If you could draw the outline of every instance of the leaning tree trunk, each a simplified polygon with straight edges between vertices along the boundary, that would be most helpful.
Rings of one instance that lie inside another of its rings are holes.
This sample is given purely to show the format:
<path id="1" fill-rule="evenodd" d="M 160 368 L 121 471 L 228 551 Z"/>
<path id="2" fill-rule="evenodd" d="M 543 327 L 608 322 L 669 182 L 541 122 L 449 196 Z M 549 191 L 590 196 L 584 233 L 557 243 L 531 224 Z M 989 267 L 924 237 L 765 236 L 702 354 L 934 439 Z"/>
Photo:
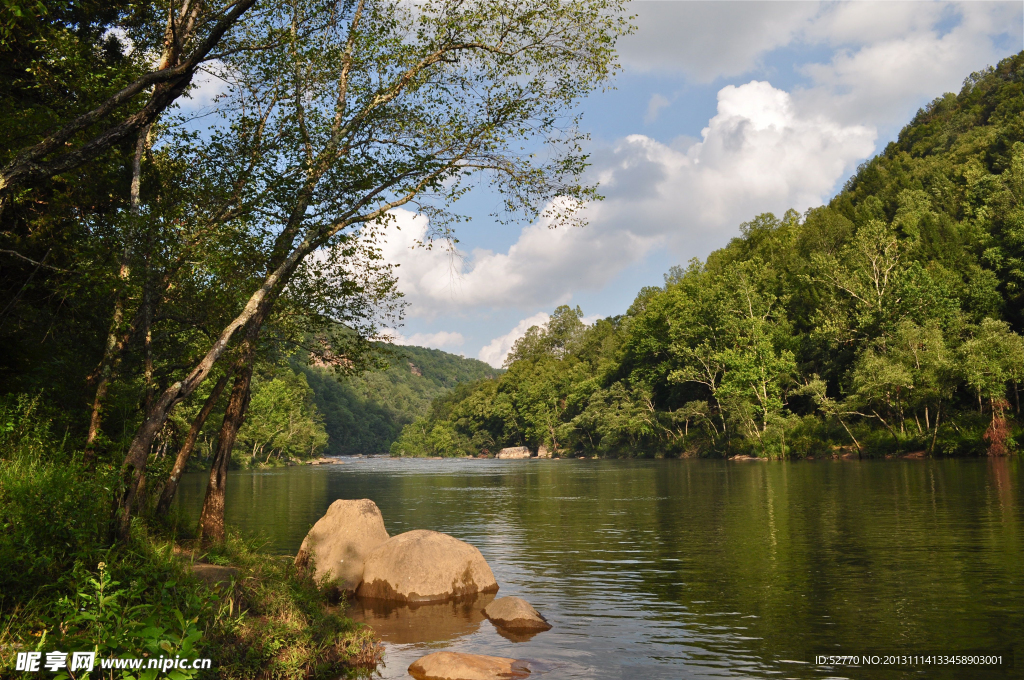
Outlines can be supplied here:
<path id="1" fill-rule="evenodd" d="M 241 313 L 222 331 L 221 335 L 203 358 L 185 379 L 170 386 L 156 399 L 136 433 L 126 455 L 122 470 L 122 490 L 117 507 L 114 530 L 118 539 L 127 540 L 129 534 L 131 518 L 136 512 L 141 496 L 141 484 L 148 462 L 150 449 L 153 441 L 166 422 L 172 409 L 195 391 L 226 351 L 233 335 L 242 326 L 255 330 L 256 335 L 270 311 L 276 295 L 285 284 L 291 272 L 286 265 L 294 266 L 299 258 L 288 262 L 269 276 L 261 289 L 254 293 Z"/>
<path id="2" fill-rule="evenodd" d="M 252 352 L 242 359 L 246 364 L 239 367 L 235 380 L 218 439 L 217 449 L 211 467 L 209 481 L 199 523 L 199 536 L 202 541 L 210 543 L 223 543 L 225 539 L 225 496 L 228 465 L 238 432 L 243 422 L 249 399 L 252 373 Z"/>
<path id="3" fill-rule="evenodd" d="M 218 380 L 191 427 L 184 444 L 179 452 L 171 472 L 163 487 L 156 509 L 156 515 L 166 515 L 174 498 L 180 477 L 187 465 L 204 424 L 213 410 L 226 385 L 230 375 L 226 374 Z"/>
<path id="4" fill-rule="evenodd" d="M 84 461 L 87 465 L 91 465 L 95 456 L 95 443 L 101 429 L 103 403 L 107 395 L 110 384 L 116 376 L 117 361 L 124 344 L 118 342 L 121 330 L 128 281 L 130 274 L 131 240 L 139 225 L 141 178 L 141 164 L 151 127 L 147 125 L 138 133 L 133 160 L 130 193 L 130 232 L 126 235 L 119 268 L 120 289 L 115 299 L 113 316 L 101 363 L 97 387 L 91 414 L 85 449 Z"/>
<path id="5" fill-rule="evenodd" d="M 122 491 L 119 496 L 113 530 L 119 540 L 128 540 L 131 520 L 139 505 L 142 480 L 148 463 L 150 449 L 155 438 L 166 422 L 172 409 L 196 390 L 226 351 L 233 335 L 244 326 L 253 346 L 263 322 L 269 313 L 276 298 L 305 256 L 314 250 L 316 242 L 308 238 L 290 252 L 286 249 L 295 236 L 295 229 L 289 226 L 278 237 L 271 270 L 260 289 L 252 294 L 241 313 L 224 328 L 218 338 L 185 379 L 172 384 L 153 403 L 131 442 L 122 467 Z"/>

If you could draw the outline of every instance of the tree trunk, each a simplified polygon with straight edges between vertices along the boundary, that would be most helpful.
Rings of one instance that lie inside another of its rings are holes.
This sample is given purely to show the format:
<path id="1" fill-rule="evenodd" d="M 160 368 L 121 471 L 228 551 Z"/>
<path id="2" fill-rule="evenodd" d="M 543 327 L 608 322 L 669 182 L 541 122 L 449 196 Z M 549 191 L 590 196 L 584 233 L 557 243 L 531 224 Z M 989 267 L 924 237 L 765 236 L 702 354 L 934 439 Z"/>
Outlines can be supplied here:
<path id="1" fill-rule="evenodd" d="M 934 432 L 931 443 L 929 449 L 929 455 L 933 455 L 935 446 L 937 439 L 937 434 L 939 430 L 939 426 L 941 417 L 941 404 L 936 404 L 936 412 Z"/>
<path id="2" fill-rule="evenodd" d="M 217 448 L 211 467 L 209 481 L 199 523 L 198 533 L 201 540 L 208 543 L 223 543 L 225 539 L 225 494 L 228 465 L 237 434 L 244 421 L 245 412 L 249 402 L 252 371 L 252 356 L 255 352 L 249 351 L 239 362 L 244 362 L 244 366 L 239 366 L 218 439 Z"/>
<path id="3" fill-rule="evenodd" d="M 284 287 L 301 258 L 312 248 L 311 243 L 306 250 L 295 250 L 283 264 L 267 277 L 263 286 L 251 296 L 244 309 L 221 333 L 217 340 L 184 380 L 176 382 L 166 389 L 154 403 L 136 432 L 123 463 L 122 492 L 119 499 L 114 530 L 118 538 L 125 541 L 128 537 L 131 517 L 136 511 L 140 495 L 140 481 L 145 471 L 152 442 L 163 426 L 173 408 L 184 399 L 188 398 L 205 379 L 215 364 L 227 350 L 229 343 L 236 331 L 243 326 L 247 329 L 247 344 L 251 335 L 253 345 L 264 320 L 269 313 L 278 292 Z"/>
<path id="4" fill-rule="evenodd" d="M 40 181 L 81 166 L 154 122 L 158 116 L 186 90 L 199 66 L 218 45 L 224 35 L 256 1 L 240 0 L 227 6 L 223 15 L 211 21 L 197 24 L 198 14 L 180 15 L 177 25 L 186 29 L 178 33 L 176 42 L 183 45 L 198 37 L 194 30 L 197 25 L 210 27 L 205 37 L 198 40 L 190 54 L 181 56 L 175 44 L 173 55 L 165 47 L 158 69 L 144 74 L 91 110 L 70 121 L 31 147 L 23 148 L 0 171 L 0 216 L 19 186 Z M 76 134 L 94 125 L 147 91 L 151 93 L 146 104 L 139 110 L 118 120 L 104 123 L 89 140 L 76 146 L 70 141 Z M 56 157 L 46 160 L 47 156 L 55 153 Z"/>
<path id="5" fill-rule="evenodd" d="M 141 164 L 147 142 L 150 126 L 146 125 L 137 136 L 132 168 L 132 180 L 130 188 L 130 231 L 126 236 L 119 269 L 119 277 L 121 288 L 116 298 L 113 315 L 104 353 L 85 446 L 84 462 L 90 466 L 95 456 L 94 444 L 101 430 L 102 412 L 102 404 L 108 392 L 110 383 L 116 375 L 116 363 L 124 342 L 119 342 L 120 330 L 124 314 L 124 304 L 128 279 L 130 275 L 131 237 L 137 229 L 140 210 Z"/>
<path id="6" fill-rule="evenodd" d="M 184 444 L 179 452 L 174 465 L 168 479 L 164 485 L 156 509 L 157 515 L 166 515 L 174 498 L 180 477 L 186 467 L 204 424 L 214 408 L 228 381 L 230 374 L 226 374 L 218 380 L 191 427 Z"/>
<path id="7" fill-rule="evenodd" d="M 842 418 L 837 416 L 837 418 L 848 434 L 853 442 L 857 450 L 858 454 L 858 459 L 861 459 L 862 450 L 860 445 L 858 441 L 852 433 L 852 432 Z"/>
<path id="8" fill-rule="evenodd" d="M 898 448 L 900 444 L 899 438 L 895 431 L 874 409 L 872 412 L 877 419 L 887 428 L 894 440 Z"/>

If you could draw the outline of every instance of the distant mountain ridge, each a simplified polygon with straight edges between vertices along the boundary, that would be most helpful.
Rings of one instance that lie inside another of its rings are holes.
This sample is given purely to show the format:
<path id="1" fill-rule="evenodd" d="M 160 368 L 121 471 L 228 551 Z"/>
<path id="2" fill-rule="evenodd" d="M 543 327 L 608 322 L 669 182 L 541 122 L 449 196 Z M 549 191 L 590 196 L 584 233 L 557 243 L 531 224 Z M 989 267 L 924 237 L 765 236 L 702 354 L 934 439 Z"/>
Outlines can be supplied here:
<path id="1" fill-rule="evenodd" d="M 322 416 L 329 438 L 326 453 L 330 455 L 349 455 L 387 452 L 405 425 L 428 413 L 433 400 L 447 393 L 459 384 L 495 377 L 502 372 L 481 361 L 430 348 L 411 346 L 394 347 L 389 369 L 338 380 L 328 369 L 313 367 L 302 368 L 313 391 L 317 408 Z"/>

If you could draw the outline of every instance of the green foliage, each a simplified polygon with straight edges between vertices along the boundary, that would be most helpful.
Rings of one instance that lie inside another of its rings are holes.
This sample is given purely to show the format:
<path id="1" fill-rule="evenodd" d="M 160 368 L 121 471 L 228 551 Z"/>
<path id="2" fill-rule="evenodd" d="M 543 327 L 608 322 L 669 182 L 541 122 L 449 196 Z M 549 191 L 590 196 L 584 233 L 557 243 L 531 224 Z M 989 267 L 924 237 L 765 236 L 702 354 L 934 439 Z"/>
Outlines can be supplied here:
<path id="1" fill-rule="evenodd" d="M 52 431 L 53 416 L 40 406 L 41 396 L 11 395 L 0 400 L 0 545 L 0 600 L 4 608 L 22 606 L 31 600 L 40 589 L 59 587 L 69 567 L 84 555 L 93 556 L 106 538 L 106 523 L 111 495 L 109 490 L 113 479 L 109 470 L 103 470 L 96 474 L 85 474 L 79 459 L 66 449 Z"/>
<path id="2" fill-rule="evenodd" d="M 445 455 L 488 452 L 507 445 L 547 446 L 567 455 L 728 455 L 742 453 L 770 457 L 829 455 L 849 448 L 863 456 L 922 450 L 938 455 L 969 454 L 1014 447 L 1008 415 L 1019 419 L 1019 384 L 1024 378 L 1024 278 L 1021 273 L 1024 260 L 1024 52 L 968 79 L 959 95 L 944 95 L 922 111 L 883 153 L 863 165 L 837 197 L 805 214 L 760 215 L 739 227 L 742 235 L 701 262 L 671 268 L 662 287 L 642 289 L 626 315 L 583 326 L 579 308 L 560 307 L 546 326 L 531 328 L 510 352 L 506 374 L 436 403 L 430 415 L 408 426 L 391 450 L 398 455 Z"/>
<path id="3" fill-rule="evenodd" d="M 322 416 L 328 438 L 326 452 L 333 455 L 387 453 L 405 426 L 428 413 L 434 400 L 460 385 L 487 377 L 493 377 L 499 372 L 483 362 L 454 355 L 438 350 L 411 346 L 395 347 L 388 370 L 367 372 L 351 376 L 336 377 L 324 368 L 303 368 L 304 373 L 313 391 L 316 408 Z"/>
<path id="4" fill-rule="evenodd" d="M 53 415 L 40 408 L 41 398 L 20 396 L 0 400 L 0 668 L 13 668 L 15 651 L 95 651 L 98 657 L 210 657 L 220 678 L 248 678 L 260 673 L 269 678 L 352 676 L 358 667 L 375 667 L 382 653 L 372 633 L 325 609 L 325 596 L 307 575 L 298 573 L 293 566 L 263 552 L 261 542 L 234 537 L 209 555 L 179 538 L 177 549 L 166 527 L 149 527 L 137 520 L 129 542 L 109 544 L 108 518 L 115 470 L 89 470 L 80 464 L 80 455 L 64 448 L 52 431 Z M 232 594 L 225 598 L 191 575 L 188 561 L 197 558 L 238 567 L 240 572 Z M 123 670 L 109 676 L 126 680 L 153 680 L 156 669 Z M 196 675 L 192 670 L 173 670 L 166 675 L 173 680 L 185 680 Z"/>
<path id="5" fill-rule="evenodd" d="M 77 563 L 73 577 L 79 588 L 73 595 L 63 597 L 56 602 L 50 629 L 58 634 L 48 642 L 62 651 L 91 651 L 96 653 L 96 659 L 138 657 L 144 654 L 151 658 L 181 656 L 192 659 L 198 656 L 197 642 L 203 637 L 198 624 L 199 614 L 188 620 L 173 603 L 176 579 L 155 585 L 134 580 L 125 587 L 112 576 L 105 562 L 99 562 L 95 576 Z M 147 669 L 135 674 L 124 669 L 118 674 L 126 680 L 154 680 L 160 672 L 156 669 Z M 199 593 L 200 599 L 188 602 L 187 610 L 205 612 L 214 605 L 207 593 Z M 174 669 L 167 674 L 171 680 L 185 680 L 198 676 L 199 670 Z M 63 671 L 56 675 L 57 680 L 66 680 L 71 676 Z M 44 634 L 37 645 L 41 648 L 47 641 Z"/>
<path id="6" fill-rule="evenodd" d="M 233 565 L 240 570 L 234 584 L 234 598 L 220 605 L 210 637 L 209 653 L 218 677 L 241 680 L 258 676 L 270 678 L 317 678 L 330 679 L 368 675 L 381 659 L 383 648 L 370 629 L 356 624 L 325 607 L 325 595 L 314 582 L 310 573 L 298 571 L 291 560 L 269 555 L 264 551 L 265 541 L 230 534 L 226 543 L 201 556 L 208 562 Z"/>
<path id="7" fill-rule="evenodd" d="M 328 436 L 314 401 L 314 394 L 303 373 L 295 373 L 285 368 L 272 375 L 255 380 L 245 422 L 238 435 L 233 457 L 248 466 L 269 463 L 272 457 L 277 461 L 315 457 L 323 451 L 327 444 Z"/>

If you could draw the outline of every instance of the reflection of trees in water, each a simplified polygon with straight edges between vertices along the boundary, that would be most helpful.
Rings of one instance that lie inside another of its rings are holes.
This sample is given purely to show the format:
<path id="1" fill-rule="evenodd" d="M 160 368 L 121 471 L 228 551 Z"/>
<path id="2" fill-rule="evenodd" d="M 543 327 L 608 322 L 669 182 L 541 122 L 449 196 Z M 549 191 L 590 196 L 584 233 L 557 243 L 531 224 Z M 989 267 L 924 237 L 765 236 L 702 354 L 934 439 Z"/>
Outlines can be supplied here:
<path id="1" fill-rule="evenodd" d="M 726 626 L 729 632 L 720 642 L 729 647 L 746 647 L 761 657 L 805 660 L 815 649 L 930 650 L 1009 649 L 1024 637 L 1024 613 L 1011 603 L 1020 601 L 1021 578 L 1024 575 L 1019 524 L 1011 518 L 1021 509 L 1012 503 L 1021 478 L 1020 461 L 1006 461 L 1006 469 L 988 469 L 980 461 L 948 460 L 931 462 L 818 462 L 796 464 L 731 463 L 669 466 L 659 479 L 659 493 L 671 499 L 655 505 L 654 538 L 649 544 L 658 569 L 641 572 L 641 588 L 660 600 L 680 603 L 694 616 L 688 620 L 695 629 Z M 1008 514 L 1002 511 L 992 495 L 1016 509 Z"/>
<path id="2" fill-rule="evenodd" d="M 1020 608 L 1024 570 L 1020 493 L 1024 464 L 1017 458 L 995 460 L 751 462 L 697 461 L 391 461 L 349 464 L 335 469 L 291 468 L 253 479 L 240 472 L 228 490 L 245 494 L 233 507 L 250 509 L 252 528 L 292 527 L 292 535 L 275 537 L 297 543 L 334 498 L 371 498 L 380 506 L 391 535 L 412 529 L 435 529 L 467 540 L 482 549 L 502 587 L 499 595 L 522 594 L 561 627 L 607 624 L 619 635 L 670 648 L 700 664 L 735 662 L 754 675 L 782 668 L 773 659 L 801 660 L 818 650 L 930 651 L 1010 648 L 1024 637 L 1024 613 Z M 482 614 L 451 603 L 383 613 L 395 633 L 432 628 L 449 640 L 481 629 Z M 814 669 L 786 664 L 787 676 L 813 677 Z M 892 677 L 860 669 L 858 677 Z"/>

